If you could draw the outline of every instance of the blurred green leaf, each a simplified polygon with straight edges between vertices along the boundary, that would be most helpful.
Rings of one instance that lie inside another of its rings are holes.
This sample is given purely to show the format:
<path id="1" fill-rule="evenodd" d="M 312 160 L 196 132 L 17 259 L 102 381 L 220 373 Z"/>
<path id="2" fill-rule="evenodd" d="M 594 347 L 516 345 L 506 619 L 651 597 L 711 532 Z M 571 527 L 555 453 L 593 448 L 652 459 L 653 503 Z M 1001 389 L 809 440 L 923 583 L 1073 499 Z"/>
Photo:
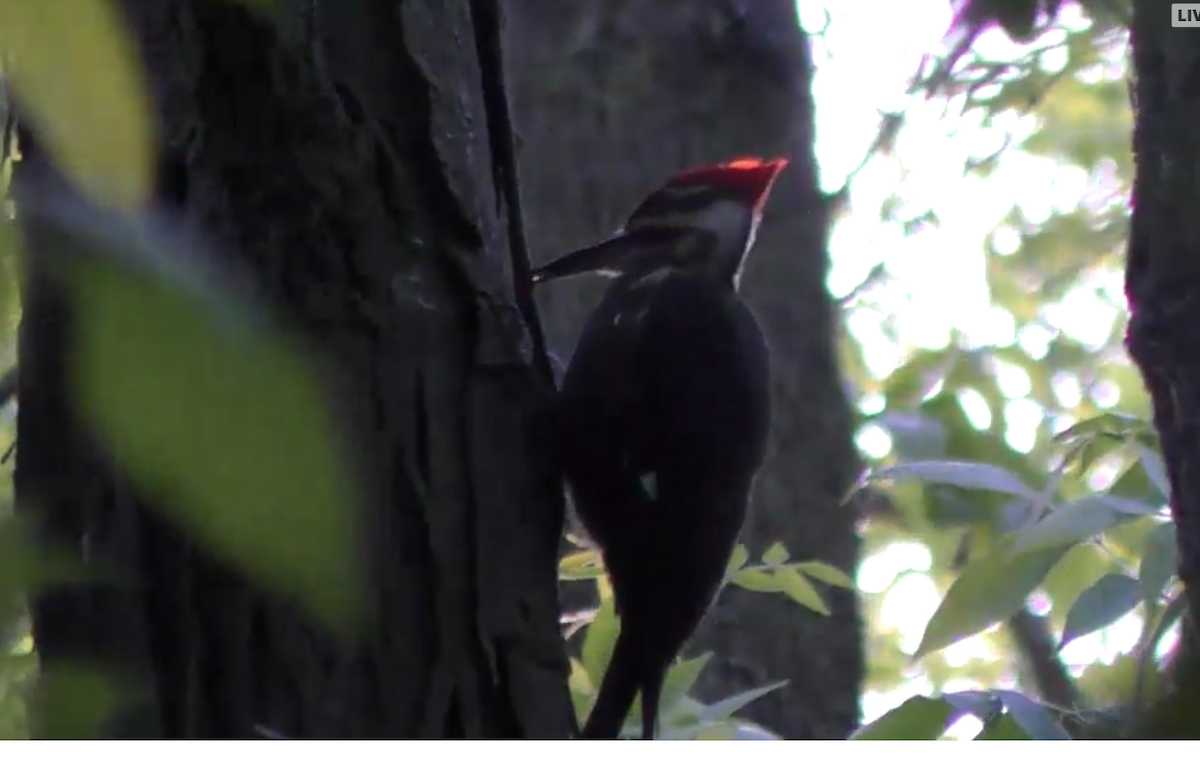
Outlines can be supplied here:
<path id="1" fill-rule="evenodd" d="M 874 721 L 860 728 L 849 737 L 850 740 L 936 740 L 942 736 L 946 729 L 950 718 L 957 713 L 955 708 L 944 699 L 921 696 L 914 696 Z"/>
<path id="2" fill-rule="evenodd" d="M 268 586 L 299 599 L 330 624 L 347 629 L 362 615 L 362 569 L 357 529 L 358 505 L 352 474 L 316 372 L 303 349 L 267 325 L 237 316 L 234 308 L 218 309 L 192 290 L 118 260 L 93 258 L 74 263 L 68 273 L 74 305 L 75 347 L 70 356 L 75 398 L 82 416 L 124 468 L 141 495 L 164 508 L 192 534 L 237 567 Z"/>
<path id="3" fill-rule="evenodd" d="M 593 549 L 587 549 L 569 554 L 560 559 L 558 578 L 563 581 L 582 581 L 595 579 L 605 573 L 599 552 Z"/>
<path id="4" fill-rule="evenodd" d="M 1003 714 L 986 722 L 980 733 L 974 740 L 1033 740 L 1033 736 L 1029 735 L 1016 721 L 1011 715 Z"/>
<path id="5" fill-rule="evenodd" d="M 776 542 L 770 546 L 762 556 L 762 561 L 765 565 L 773 567 L 785 563 L 789 558 L 789 553 L 786 547 L 782 543 Z"/>
<path id="6" fill-rule="evenodd" d="M 704 708 L 699 718 L 701 722 L 711 722 L 726 719 L 756 700 L 787 685 L 787 680 L 782 680 L 733 695 L 709 705 Z"/>
<path id="7" fill-rule="evenodd" d="M 731 579 L 734 573 L 742 569 L 749 559 L 749 552 L 744 544 L 737 544 L 734 549 L 727 565 L 725 577 L 727 581 Z"/>
<path id="8" fill-rule="evenodd" d="M 1157 524 L 1146 534 L 1145 546 L 1140 563 L 1138 579 L 1143 599 L 1148 603 L 1155 603 L 1161 597 L 1168 582 L 1175 573 L 1177 565 L 1177 541 L 1174 524 L 1168 521 Z"/>
<path id="9" fill-rule="evenodd" d="M 945 350 L 923 350 L 916 352 L 890 374 L 883 386 L 883 392 L 888 408 L 894 409 L 910 407 L 920 402 L 925 395 L 943 379 L 958 357 L 957 351 L 953 348 Z"/>
<path id="10" fill-rule="evenodd" d="M 771 573 L 760 569 L 746 568 L 736 573 L 731 579 L 731 583 L 748 590 L 766 593 L 776 593 L 782 591 L 782 585 Z"/>
<path id="11" fill-rule="evenodd" d="M 990 554 L 971 560 L 956 579 L 926 626 L 920 645 L 914 656 L 918 658 L 951 645 L 1013 615 L 1022 607 L 1030 593 L 1037 587 L 1066 551 L 1062 548 L 1036 550 L 1014 556 L 1001 547 Z"/>
<path id="12" fill-rule="evenodd" d="M 1166 605 L 1157 616 L 1153 630 L 1149 631 L 1143 644 L 1142 652 L 1138 658 L 1137 675 L 1138 698 L 1142 699 L 1149 684 L 1152 673 L 1157 669 L 1156 654 L 1160 643 L 1173 626 L 1177 625 L 1187 612 L 1188 604 L 1186 593 L 1180 592 L 1170 599 Z"/>
<path id="13" fill-rule="evenodd" d="M 1019 554 L 1034 550 L 1068 546 L 1082 542 L 1102 533 L 1120 522 L 1129 518 L 1119 514 L 1097 496 L 1087 496 L 1064 504 L 1046 514 L 1043 518 L 1020 529 L 1013 538 L 1010 554 Z"/>
<path id="14" fill-rule="evenodd" d="M 619 633 L 619 623 L 612 598 L 605 598 L 600 603 L 595 616 L 587 629 L 581 651 L 581 660 L 589 678 L 595 682 L 602 679 L 607 668 Z"/>
<path id="15" fill-rule="evenodd" d="M 1170 498 L 1170 485 L 1165 466 L 1160 455 L 1147 447 L 1138 446 L 1139 459 L 1146 474 L 1159 491 L 1164 501 Z"/>
<path id="16" fill-rule="evenodd" d="M 49 153 L 90 197 L 109 205 L 125 208 L 142 204 L 150 195 L 154 176 L 155 132 L 136 47 L 113 3 L 106 0 L 54 0 L 48 3 L 25 0 L 0 0 L 0 46 L 11 54 L 10 76 L 42 144 Z"/>
<path id="17" fill-rule="evenodd" d="M 92 739 L 101 737 L 103 728 L 126 707 L 136 703 L 132 685 L 118 682 L 113 672 L 74 664 L 55 663 L 53 669 L 43 668 L 39 673 L 31 706 L 39 714 L 32 719 L 40 725 L 35 736 L 40 739 Z"/>
<path id="18" fill-rule="evenodd" d="M 1054 441 L 1060 443 L 1068 443 L 1085 438 L 1090 438 L 1103 434 L 1114 434 L 1120 437 L 1137 432 L 1143 432 L 1147 429 L 1148 425 L 1145 421 L 1134 416 L 1118 412 L 1107 412 L 1087 418 L 1068 427 L 1054 436 Z"/>
<path id="19" fill-rule="evenodd" d="M 1018 692 L 1007 690 L 996 690 L 995 693 L 1005 706 L 1006 712 L 1025 733 L 1037 740 L 1070 740 L 1070 736 L 1062 726 L 1059 717 L 1038 701 L 1033 700 Z"/>
<path id="20" fill-rule="evenodd" d="M 1124 574 L 1107 574 L 1080 595 L 1068 613 L 1059 647 L 1060 649 L 1076 639 L 1112 624 L 1138 606 L 1142 600 L 1138 581 Z"/>
<path id="21" fill-rule="evenodd" d="M 836 567 L 821 561 L 814 560 L 792 564 L 796 570 L 812 578 L 830 585 L 847 589 L 855 589 L 855 583 L 848 575 Z"/>
<path id="22" fill-rule="evenodd" d="M 894 482 L 915 481 L 927 484 L 942 484 L 968 489 L 988 490 L 1031 499 L 1036 498 L 1036 493 L 1015 475 L 1001 468 L 982 462 L 925 461 L 899 464 L 874 470 L 866 475 L 866 482 Z"/>
<path id="23" fill-rule="evenodd" d="M 585 720 L 591 708 L 596 692 L 595 685 L 583 663 L 574 658 L 570 658 L 570 674 L 568 678 L 568 687 L 577 722 Z"/>
<path id="24" fill-rule="evenodd" d="M 686 660 L 681 660 L 673 664 L 666 675 L 660 697 L 660 716 L 666 717 L 692 689 L 706 666 L 713 656 L 712 652 L 707 652 L 697 657 Z"/>

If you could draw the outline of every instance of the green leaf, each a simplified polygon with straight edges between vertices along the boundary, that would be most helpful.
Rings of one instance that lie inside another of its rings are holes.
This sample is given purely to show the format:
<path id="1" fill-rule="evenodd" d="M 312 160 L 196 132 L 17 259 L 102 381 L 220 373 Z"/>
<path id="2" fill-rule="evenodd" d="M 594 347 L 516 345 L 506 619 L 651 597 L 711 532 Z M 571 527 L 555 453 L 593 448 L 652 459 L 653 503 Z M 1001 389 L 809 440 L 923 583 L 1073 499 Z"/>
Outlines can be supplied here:
<path id="1" fill-rule="evenodd" d="M 111 206 L 126 208 L 144 203 L 152 190 L 154 170 L 154 125 L 136 47 L 113 3 L 103 0 L 54 0 L 50 2 L 0 0 L 0 45 L 11 56 L 6 65 L 23 105 L 49 154 L 89 197 Z"/>
<path id="2" fill-rule="evenodd" d="M 610 661 L 619 632 L 619 623 L 612 598 L 607 598 L 601 601 L 594 617 L 586 631 L 583 645 L 581 649 L 581 660 L 589 678 L 595 683 L 602 679 Z"/>
<path id="3" fill-rule="evenodd" d="M 214 289 L 181 285 L 177 277 L 150 269 L 180 261 L 163 247 L 141 267 L 117 258 L 120 247 L 105 247 L 113 254 L 76 257 L 65 270 L 73 300 L 74 347 L 68 361 L 77 411 L 120 464 L 139 494 L 215 553 L 265 586 L 297 599 L 330 625 L 349 629 L 362 614 L 362 558 L 359 543 L 360 497 L 329 401 L 309 353 L 298 342 L 234 302 L 230 293 L 221 307 Z"/>
<path id="4" fill-rule="evenodd" d="M 860 728 L 849 737 L 850 740 L 937 740 L 945 733 L 950 718 L 957 713 L 955 707 L 944 699 L 921 696 L 915 696 L 874 721 Z"/>
<path id="5" fill-rule="evenodd" d="M 577 722 L 585 720 L 593 703 L 596 692 L 596 688 L 586 669 L 580 661 L 574 658 L 570 658 L 570 674 L 568 680 L 568 687 Z"/>
<path id="6" fill-rule="evenodd" d="M 35 734 L 38 739 L 94 739 L 102 736 L 102 729 L 126 708 L 134 703 L 137 696 L 129 680 L 119 684 L 111 670 L 104 670 L 75 663 L 67 664 L 57 663 L 50 667 L 43 667 L 35 684 L 31 707 L 41 714 L 33 720 L 40 722 L 41 730 Z"/>
<path id="7" fill-rule="evenodd" d="M 806 577 L 793 568 L 781 567 L 774 570 L 774 576 L 779 585 L 779 590 L 797 603 L 825 616 L 831 615 L 830 609 L 820 594 Z"/>
<path id="8" fill-rule="evenodd" d="M 1122 521 L 1130 519 L 1117 514 L 1110 506 L 1096 496 L 1089 496 L 1061 505 L 1039 520 L 1028 524 L 1015 534 L 1010 553 L 1019 554 L 1033 550 L 1070 546 L 1087 540 L 1102 533 Z"/>
<path id="9" fill-rule="evenodd" d="M 707 652 L 697 657 L 677 662 L 667 671 L 660 697 L 660 717 L 666 718 L 693 688 L 700 675 L 713 656 L 713 652 Z"/>
<path id="10" fill-rule="evenodd" d="M 746 706 L 764 696 L 787 685 L 788 680 L 782 680 L 736 694 L 709 705 L 704 708 L 699 718 L 700 722 L 705 723 L 717 722 L 728 718 Z"/>
<path id="11" fill-rule="evenodd" d="M 605 573 L 601 558 L 598 552 L 592 548 L 567 555 L 560 559 L 558 576 L 561 581 L 577 581 L 592 580 Z"/>
<path id="12" fill-rule="evenodd" d="M 707 727 L 697 734 L 695 740 L 737 740 L 737 732 L 735 727 L 729 723 L 723 723 Z"/>
<path id="13" fill-rule="evenodd" d="M 1018 477 L 1007 470 L 986 463 L 951 461 L 920 461 L 900 464 L 875 470 L 865 477 L 868 482 L 890 481 L 899 483 L 907 481 L 954 486 L 959 488 L 985 490 L 1003 493 L 1033 500 L 1037 494 Z"/>
<path id="14" fill-rule="evenodd" d="M 1140 445 L 1137 449 L 1142 467 L 1147 476 L 1159 491 L 1165 502 L 1171 494 L 1169 480 L 1164 463 L 1160 455 L 1147 447 Z"/>
<path id="15" fill-rule="evenodd" d="M 789 558 L 789 553 L 786 547 L 782 543 L 776 542 L 763 554 L 762 561 L 765 565 L 773 567 L 785 563 Z"/>
<path id="16" fill-rule="evenodd" d="M 989 554 L 971 560 L 952 585 L 927 625 L 915 657 L 919 658 L 932 652 L 940 650 L 1012 616 L 1022 607 L 1030 593 L 1037 587 L 1066 551 L 1062 548 L 1035 550 L 1013 557 L 1002 547 Z"/>
<path id="17" fill-rule="evenodd" d="M 749 558 L 748 550 L 744 544 L 737 544 L 731 554 L 726 570 L 725 577 L 726 581 L 729 581 L 737 571 L 741 570 L 745 565 Z"/>
<path id="18" fill-rule="evenodd" d="M 1055 435 L 1053 440 L 1058 443 L 1064 443 L 1082 438 L 1090 438 L 1103 434 L 1114 434 L 1122 437 L 1128 434 L 1143 431 L 1148 427 L 1146 422 L 1134 416 L 1118 412 L 1106 412 L 1080 421 Z"/>
<path id="19" fill-rule="evenodd" d="M 1169 521 L 1157 524 L 1146 533 L 1144 551 L 1140 562 L 1138 579 L 1143 599 L 1148 603 L 1157 602 L 1177 568 L 1177 541 L 1174 524 Z"/>
<path id="20" fill-rule="evenodd" d="M 1062 726 L 1058 716 L 1041 703 L 1016 692 L 1008 690 L 995 690 L 995 695 L 1004 703 L 1007 716 L 1011 717 L 1020 728 L 1031 737 L 1038 740 L 1070 740 L 1070 735 Z"/>
<path id="21" fill-rule="evenodd" d="M 942 380 L 959 356 L 958 350 L 954 348 L 944 350 L 924 350 L 916 352 L 890 374 L 886 380 L 882 389 L 889 408 L 906 408 L 917 404 L 938 382 Z"/>
<path id="22" fill-rule="evenodd" d="M 761 569 L 747 568 L 736 573 L 731 579 L 731 583 L 748 590 L 756 592 L 771 593 L 781 592 L 782 584 L 770 573 Z"/>
<path id="23" fill-rule="evenodd" d="M 812 578 L 830 585 L 847 589 L 855 590 L 855 583 L 846 573 L 832 565 L 821 561 L 812 560 L 797 563 L 792 566 L 798 571 Z"/>
<path id="24" fill-rule="evenodd" d="M 1140 703 L 1153 671 L 1157 670 L 1156 653 L 1159 644 L 1170 629 L 1181 620 L 1187 610 L 1188 600 L 1185 592 L 1180 592 L 1171 599 L 1158 615 L 1154 628 L 1143 644 L 1143 650 L 1138 658 L 1137 679 L 1138 702 Z"/>
<path id="25" fill-rule="evenodd" d="M 1078 638 L 1110 625 L 1138 606 L 1142 601 L 1140 586 L 1137 580 L 1122 574 L 1107 574 L 1082 593 L 1072 606 L 1067 615 L 1059 649 Z"/>
<path id="26" fill-rule="evenodd" d="M 980 690 L 966 690 L 943 694 L 943 698 L 957 709 L 960 713 L 972 715 L 981 720 L 986 721 L 1000 716 L 1003 712 L 1003 704 L 999 698 L 992 690 L 984 689 Z"/>

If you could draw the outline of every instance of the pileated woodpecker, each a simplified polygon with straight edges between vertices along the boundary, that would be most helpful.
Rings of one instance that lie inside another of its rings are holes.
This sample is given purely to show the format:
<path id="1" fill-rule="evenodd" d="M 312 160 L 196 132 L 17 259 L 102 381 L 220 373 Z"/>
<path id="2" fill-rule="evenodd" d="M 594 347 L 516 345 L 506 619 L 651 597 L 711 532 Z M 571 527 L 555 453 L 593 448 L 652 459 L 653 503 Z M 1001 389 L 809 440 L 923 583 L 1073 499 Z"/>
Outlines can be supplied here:
<path id="1" fill-rule="evenodd" d="M 753 480 L 764 456 L 770 417 L 768 348 L 755 318 L 736 293 L 742 264 L 751 248 L 771 186 L 787 161 L 744 158 L 680 174 L 645 199 L 614 237 L 562 257 L 532 274 L 534 283 L 592 271 L 616 277 L 587 322 L 557 396 L 555 413 L 563 468 L 580 520 L 603 553 L 622 627 L 595 706 L 581 734 L 586 738 L 616 738 L 639 690 L 642 696 L 642 738 L 654 739 L 661 688 L 666 671 L 715 598 L 744 519 Z"/>

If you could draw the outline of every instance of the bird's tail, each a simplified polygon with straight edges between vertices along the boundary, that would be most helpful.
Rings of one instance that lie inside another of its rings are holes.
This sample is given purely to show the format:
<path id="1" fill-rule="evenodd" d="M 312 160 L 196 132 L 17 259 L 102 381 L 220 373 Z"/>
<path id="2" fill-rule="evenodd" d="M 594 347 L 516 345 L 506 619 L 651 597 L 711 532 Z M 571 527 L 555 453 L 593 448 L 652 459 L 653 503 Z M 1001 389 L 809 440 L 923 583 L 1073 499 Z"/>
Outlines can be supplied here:
<path id="1" fill-rule="evenodd" d="M 615 739 L 619 735 L 642 682 L 642 675 L 635 647 L 631 640 L 630 631 L 623 624 L 594 706 L 581 734 L 584 739 Z"/>

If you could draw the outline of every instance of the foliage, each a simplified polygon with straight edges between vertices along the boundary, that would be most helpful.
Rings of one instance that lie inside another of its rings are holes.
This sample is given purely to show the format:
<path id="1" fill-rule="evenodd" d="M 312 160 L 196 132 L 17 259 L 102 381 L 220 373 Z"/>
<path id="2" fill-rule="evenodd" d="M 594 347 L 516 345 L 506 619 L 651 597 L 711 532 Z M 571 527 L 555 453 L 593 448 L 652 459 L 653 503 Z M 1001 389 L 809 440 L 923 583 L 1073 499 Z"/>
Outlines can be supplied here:
<path id="1" fill-rule="evenodd" d="M 758 740 L 779 738 L 761 726 L 734 715 L 742 708 L 786 684 L 786 680 L 747 690 L 711 704 L 701 703 L 689 694 L 713 655 L 706 653 L 696 657 L 677 660 L 666 676 L 660 704 L 659 737 L 665 740 Z M 586 626 L 579 656 L 571 658 L 570 689 L 578 720 L 584 722 L 593 705 L 619 633 L 619 622 L 601 556 L 595 549 L 583 547 L 560 560 L 559 576 L 564 581 L 595 580 L 600 601 L 595 611 L 578 622 L 576 628 Z M 818 561 L 791 562 L 788 550 L 778 542 L 764 552 L 759 563 L 749 564 L 750 554 L 743 544 L 736 547 L 727 566 L 725 582 L 755 592 L 782 594 L 801 606 L 824 615 L 831 613 L 818 587 L 829 586 L 852 588 L 854 583 L 838 568 Z M 623 735 L 630 738 L 640 734 L 640 695 L 628 717 Z"/>
<path id="2" fill-rule="evenodd" d="M 280 597 L 297 602 L 330 627 L 344 631 L 360 627 L 362 595 L 355 525 L 360 503 L 318 361 L 254 301 L 208 271 L 218 264 L 197 237 L 144 212 L 156 161 L 149 101 L 132 41 L 113 3 L 103 0 L 63 0 L 48 7 L 6 0 L 0 3 L 5 81 L 20 98 L 23 117 L 84 199 L 47 187 L 22 200 L 21 222 L 53 238 L 37 258 L 73 296 L 72 400 L 80 417 L 120 464 L 138 491 L 202 545 Z M 63 564 L 52 551 L 29 546 L 23 517 L 0 516 L 0 736 L 25 735 L 25 700 L 34 692 L 45 713 L 45 736 L 89 735 L 128 689 L 103 669 L 60 667 L 33 686 L 36 664 L 22 605 L 25 594 L 41 587 L 103 574 Z M 3 249 L 16 253 L 11 201 L 5 201 Z M 5 154 L 11 153 L 8 120 L 13 107 L 5 100 Z M 269 11 L 274 3 L 257 0 L 254 10 Z M 6 481 L 4 503 L 12 502 Z"/>
<path id="3" fill-rule="evenodd" d="M 862 233 L 873 220 L 896 243 L 868 248 L 879 259 L 845 298 L 848 327 L 842 361 L 862 420 L 859 442 L 873 472 L 860 498 L 872 515 L 863 525 L 866 552 L 859 576 L 870 626 L 870 676 L 864 701 L 870 720 L 916 696 L 935 702 L 966 690 L 1003 690 L 1036 701 L 1047 697 L 1034 667 L 1056 666 L 1076 695 L 1050 702 L 1050 712 L 1076 729 L 1080 717 L 1156 691 L 1159 656 L 1169 650 L 1178 629 L 1173 530 L 1165 509 L 1166 481 L 1149 418 L 1148 400 L 1120 342 L 1125 321 L 1122 267 L 1132 169 L 1125 2 L 1063 2 L 1013 42 L 996 25 L 979 34 L 972 48 L 924 58 L 903 111 L 888 103 L 879 133 L 891 133 L 875 158 L 851 173 L 852 208 L 839 215 L 832 246 L 837 267 L 841 234 Z M 966 271 L 920 298 L 921 276 L 942 274 L 952 263 L 978 270 L 982 291 L 972 308 L 954 307 Z M 936 737 L 962 737 L 982 726 L 981 737 L 993 738 L 1001 725 L 983 716 L 954 714 L 935 725 Z M 1015 626 L 1032 613 L 1050 629 L 1048 648 L 1031 645 Z M 951 703 L 913 704 L 914 710 L 962 712 Z M 920 154 L 944 133 L 945 141 L 921 162 Z M 941 178 L 922 169 L 947 167 Z"/>
<path id="4" fill-rule="evenodd" d="M 1172 573 L 1176 554 L 1172 524 L 1164 517 L 1168 498 L 1156 476 L 1163 468 L 1157 452 L 1152 449 L 1145 423 L 1122 415 L 1106 414 L 1081 422 L 1055 437 L 1065 450 L 1059 466 L 1041 486 L 1026 485 L 1016 474 L 984 464 L 939 461 L 910 463 L 870 473 L 865 483 L 916 474 L 923 482 L 1010 494 L 1019 520 L 1011 527 L 997 527 L 982 550 L 977 550 L 962 569 L 927 625 L 916 656 L 941 650 L 1012 616 L 1073 546 L 1090 545 L 1104 552 L 1118 572 L 1102 574 L 1068 606 L 1058 648 L 1110 625 L 1136 608 L 1146 610 L 1138 675 L 1138 689 L 1157 688 L 1162 679 L 1146 679 L 1159 671 L 1153 656 L 1167 630 L 1176 625 L 1182 613 L 1182 592 Z M 1061 725 L 1051 729 L 1046 723 L 1071 713 L 1050 708 L 1011 691 L 990 691 L 972 694 L 969 707 L 963 703 L 965 692 L 934 699 L 919 695 L 860 731 L 858 738 L 892 738 L 896 732 L 911 738 L 938 738 L 963 711 L 977 715 L 986 723 L 980 737 L 987 737 L 997 715 L 1011 715 L 1014 726 L 1032 738 L 1065 737 Z M 1086 489 L 1086 480 L 1098 463 L 1088 455 L 1100 446 L 1125 474 L 1140 472 L 1152 486 L 1152 494 L 1121 494 L 1122 477 L 1109 489 L 1072 498 L 1061 497 Z M 1139 554 L 1131 554 L 1119 537 L 1110 539 L 1108 533 L 1144 520 Z M 993 707 L 983 716 L 974 708 L 983 694 Z"/>

